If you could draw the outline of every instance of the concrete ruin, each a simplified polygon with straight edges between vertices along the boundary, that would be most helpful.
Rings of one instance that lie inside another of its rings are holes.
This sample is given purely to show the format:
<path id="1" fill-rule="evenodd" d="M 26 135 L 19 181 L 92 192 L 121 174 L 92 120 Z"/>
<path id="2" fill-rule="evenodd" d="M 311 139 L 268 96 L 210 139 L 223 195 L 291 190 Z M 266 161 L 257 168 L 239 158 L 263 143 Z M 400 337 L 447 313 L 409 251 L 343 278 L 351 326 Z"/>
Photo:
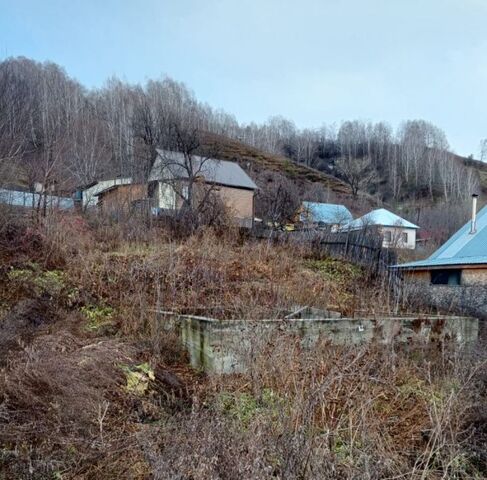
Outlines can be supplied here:
<path id="1" fill-rule="evenodd" d="M 339 313 L 306 308 L 297 310 L 294 314 L 289 314 L 278 319 L 258 320 L 221 320 L 199 316 L 178 314 L 173 312 L 160 311 L 156 313 L 164 329 L 176 331 L 188 353 L 192 367 L 214 374 L 229 373 L 240 373 L 246 371 L 250 352 L 258 341 L 265 341 L 281 333 L 295 336 L 299 339 L 302 348 L 309 349 L 323 339 L 334 345 L 356 345 L 373 342 L 380 344 L 389 344 L 393 342 L 406 343 L 451 342 L 462 344 L 474 342 L 478 339 L 479 323 L 477 319 L 469 317 L 447 316 L 415 316 L 343 318 Z"/>

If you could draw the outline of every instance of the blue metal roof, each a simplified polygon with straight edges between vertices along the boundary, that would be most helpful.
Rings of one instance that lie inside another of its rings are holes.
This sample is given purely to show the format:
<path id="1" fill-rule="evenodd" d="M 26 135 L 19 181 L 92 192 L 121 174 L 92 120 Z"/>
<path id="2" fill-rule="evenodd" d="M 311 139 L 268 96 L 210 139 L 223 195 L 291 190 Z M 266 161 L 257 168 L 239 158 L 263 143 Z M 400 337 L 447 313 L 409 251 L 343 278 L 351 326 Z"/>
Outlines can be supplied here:
<path id="1" fill-rule="evenodd" d="M 35 208 L 38 204 L 40 199 L 40 194 L 36 193 L 15 190 L 11 190 L 0 188 L 0 203 L 16 206 Z M 62 209 L 70 209 L 74 208 L 74 203 L 72 198 L 47 195 L 45 198 L 47 206 Z M 40 204 L 43 205 L 44 197 L 42 197 Z"/>
<path id="2" fill-rule="evenodd" d="M 370 212 L 346 225 L 344 229 L 359 229 L 369 225 L 373 225 L 395 227 L 400 227 L 418 229 L 418 226 L 387 210 L 382 208 Z"/>
<path id="3" fill-rule="evenodd" d="M 341 224 L 352 221 L 353 217 L 350 211 L 343 205 L 304 201 L 303 206 L 304 211 L 301 215 L 301 221 L 309 220 L 316 223 L 335 224 Z"/>
<path id="4" fill-rule="evenodd" d="M 476 232 L 471 235 L 471 221 L 468 222 L 445 243 L 428 258 L 424 260 L 397 265 L 398 268 L 403 268 L 408 269 L 433 267 L 438 266 L 478 264 L 487 264 L 487 206 L 486 206 L 477 214 Z"/>

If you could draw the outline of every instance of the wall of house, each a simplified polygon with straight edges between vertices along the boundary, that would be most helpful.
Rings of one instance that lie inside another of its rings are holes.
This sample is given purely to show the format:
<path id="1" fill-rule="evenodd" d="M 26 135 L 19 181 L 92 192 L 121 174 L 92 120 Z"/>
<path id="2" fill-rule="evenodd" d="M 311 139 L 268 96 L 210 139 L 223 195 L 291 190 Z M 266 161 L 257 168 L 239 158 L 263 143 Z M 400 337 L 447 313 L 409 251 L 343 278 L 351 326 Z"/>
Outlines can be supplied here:
<path id="1" fill-rule="evenodd" d="M 384 226 L 380 228 L 382 235 L 386 236 L 386 232 L 390 232 L 391 236 L 391 241 L 388 241 L 384 238 L 383 244 L 384 248 L 394 248 L 415 249 L 416 245 L 416 229 L 409 228 L 395 227 L 388 227 Z M 407 242 L 404 242 L 403 238 L 403 233 L 407 233 L 408 238 Z"/>
<path id="2" fill-rule="evenodd" d="M 251 190 L 235 188 L 223 186 L 220 186 L 214 191 L 221 199 L 225 205 L 231 212 L 235 218 L 245 224 L 250 223 L 248 226 L 252 226 L 254 211 L 254 192 Z"/>
<path id="3" fill-rule="evenodd" d="M 238 220 L 243 226 L 252 226 L 254 210 L 254 192 L 251 190 L 222 186 L 214 186 L 213 193 L 218 196 L 229 210 L 234 218 Z M 158 207 L 164 209 L 180 209 L 183 202 L 182 198 L 176 193 L 172 185 L 167 183 L 159 182 L 157 193 L 158 203 Z M 195 193 L 197 192 L 200 185 L 197 181 L 193 186 Z M 176 188 L 182 191 L 184 183 L 179 183 Z"/>
<path id="4" fill-rule="evenodd" d="M 475 269 L 462 269 L 462 285 L 471 286 L 475 286 L 482 285 L 487 286 L 487 268 L 479 268 Z"/>
<path id="5" fill-rule="evenodd" d="M 174 210 L 176 207 L 176 192 L 171 184 L 162 182 L 158 182 L 157 191 L 157 207 L 163 209 Z"/>
<path id="6" fill-rule="evenodd" d="M 405 290 L 410 302 L 426 305 L 444 312 L 452 312 L 458 314 L 464 314 L 473 315 L 479 318 L 487 319 L 487 268 L 468 269 L 462 269 L 461 285 L 431 285 L 431 271 L 417 271 L 405 272 L 406 285 Z"/>
<path id="7" fill-rule="evenodd" d="M 143 199 L 147 197 L 147 185 L 137 184 L 132 184 L 128 185 L 121 185 L 114 189 L 106 192 L 99 196 L 99 202 L 103 211 L 107 213 L 124 212 L 128 212 L 130 209 L 134 201 Z"/>
<path id="8" fill-rule="evenodd" d="M 481 268 L 462 268 L 461 278 L 461 282 L 462 286 L 487 286 L 487 267 L 483 267 Z M 430 284 L 431 282 L 431 272 L 428 270 L 422 270 L 418 271 L 411 271 L 405 272 L 405 277 L 410 280 L 423 283 Z"/>

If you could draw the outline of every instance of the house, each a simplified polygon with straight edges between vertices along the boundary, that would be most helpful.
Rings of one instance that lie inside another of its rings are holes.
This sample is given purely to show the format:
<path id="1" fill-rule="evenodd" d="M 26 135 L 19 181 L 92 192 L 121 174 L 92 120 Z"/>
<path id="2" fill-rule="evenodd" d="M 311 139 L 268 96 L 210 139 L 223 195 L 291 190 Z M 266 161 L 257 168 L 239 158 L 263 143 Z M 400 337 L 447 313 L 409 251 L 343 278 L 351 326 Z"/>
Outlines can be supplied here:
<path id="1" fill-rule="evenodd" d="M 117 214 L 130 212 L 147 199 L 147 193 L 148 189 L 146 184 L 115 184 L 101 191 L 96 194 L 98 205 L 104 213 Z"/>
<path id="2" fill-rule="evenodd" d="M 99 193 L 115 185 L 125 185 L 133 183 L 131 178 L 116 177 L 118 178 L 113 178 L 96 181 L 86 185 L 77 188 L 75 195 L 75 202 L 80 209 L 85 210 L 88 208 L 96 206 L 99 200 L 98 193 Z"/>
<path id="3" fill-rule="evenodd" d="M 392 248 L 415 249 L 416 243 L 416 233 L 419 228 L 418 226 L 383 208 L 368 213 L 342 227 L 341 231 L 354 231 L 372 227 L 377 228 L 379 232 L 383 237 L 383 248 Z"/>
<path id="4" fill-rule="evenodd" d="M 334 229 L 349 223 L 354 220 L 350 211 L 345 206 L 336 204 L 312 202 L 304 201 L 300 209 L 299 218 L 302 223 L 319 227 L 330 227 Z"/>
<path id="5" fill-rule="evenodd" d="M 445 243 L 426 259 L 394 266 L 392 268 L 402 271 L 409 284 L 418 286 L 415 295 L 425 298 L 430 305 L 447 310 L 452 309 L 487 318 L 487 205 L 477 215 L 477 196 L 473 197 L 472 218 Z"/>
<path id="6" fill-rule="evenodd" d="M 435 285 L 487 285 L 487 205 L 478 214 L 474 214 L 471 220 L 467 223 L 427 259 L 398 265 L 396 268 L 403 270 L 408 278 L 420 281 L 424 283 Z"/>
<path id="7" fill-rule="evenodd" d="M 254 212 L 254 196 L 257 186 L 247 174 L 237 163 L 218 159 L 208 158 L 192 155 L 191 159 L 192 179 L 200 191 L 208 187 L 219 198 L 232 214 L 239 225 L 251 228 L 253 224 Z M 189 174 L 188 160 L 182 153 L 163 150 L 159 150 L 149 176 L 149 195 L 152 199 L 154 208 L 158 211 L 173 211 L 181 209 L 188 191 Z"/>

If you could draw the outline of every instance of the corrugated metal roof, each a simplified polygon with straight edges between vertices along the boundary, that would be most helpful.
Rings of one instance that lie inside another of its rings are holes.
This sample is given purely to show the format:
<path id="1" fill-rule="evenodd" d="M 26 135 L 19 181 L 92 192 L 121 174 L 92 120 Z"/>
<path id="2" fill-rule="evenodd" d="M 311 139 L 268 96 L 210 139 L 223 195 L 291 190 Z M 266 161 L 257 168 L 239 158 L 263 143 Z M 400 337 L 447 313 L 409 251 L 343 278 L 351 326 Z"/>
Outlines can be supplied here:
<path id="1" fill-rule="evenodd" d="M 237 163 L 228 161 L 210 158 L 206 158 L 194 155 L 192 159 L 195 171 L 201 169 L 200 175 L 204 176 L 206 182 L 211 183 L 254 190 L 258 188 L 257 186 L 247 174 Z M 170 178 L 188 178 L 188 173 L 186 168 L 184 168 L 185 156 L 181 153 L 162 150 L 158 150 L 158 155 L 151 170 L 149 177 L 150 182 Z"/>
<path id="2" fill-rule="evenodd" d="M 400 227 L 418 229 L 418 226 L 387 210 L 383 208 L 381 208 L 368 213 L 357 219 L 351 222 L 344 227 L 346 229 L 359 229 L 369 225 L 373 225 L 395 227 Z"/>
<path id="3" fill-rule="evenodd" d="M 398 268 L 417 268 L 466 264 L 487 264 L 487 205 L 477 214 L 477 222 L 476 233 L 470 234 L 471 222 L 469 221 L 446 242 L 427 259 L 420 261 L 397 265 Z"/>
<path id="4" fill-rule="evenodd" d="M 0 189 L 0 203 L 7 204 L 13 206 L 18 206 L 30 208 L 35 208 L 39 203 L 43 206 L 44 197 L 37 193 L 4 189 Z M 55 196 L 51 195 L 45 195 L 46 206 L 62 209 L 70 209 L 74 208 L 74 202 L 72 198 Z"/>
<path id="5" fill-rule="evenodd" d="M 301 215 L 301 221 L 310 220 L 317 223 L 321 222 L 327 224 L 340 224 L 352 221 L 353 217 L 349 210 L 343 205 L 326 203 L 310 202 L 306 201 L 302 203 L 304 211 Z M 309 214 L 312 218 L 307 218 Z"/>

